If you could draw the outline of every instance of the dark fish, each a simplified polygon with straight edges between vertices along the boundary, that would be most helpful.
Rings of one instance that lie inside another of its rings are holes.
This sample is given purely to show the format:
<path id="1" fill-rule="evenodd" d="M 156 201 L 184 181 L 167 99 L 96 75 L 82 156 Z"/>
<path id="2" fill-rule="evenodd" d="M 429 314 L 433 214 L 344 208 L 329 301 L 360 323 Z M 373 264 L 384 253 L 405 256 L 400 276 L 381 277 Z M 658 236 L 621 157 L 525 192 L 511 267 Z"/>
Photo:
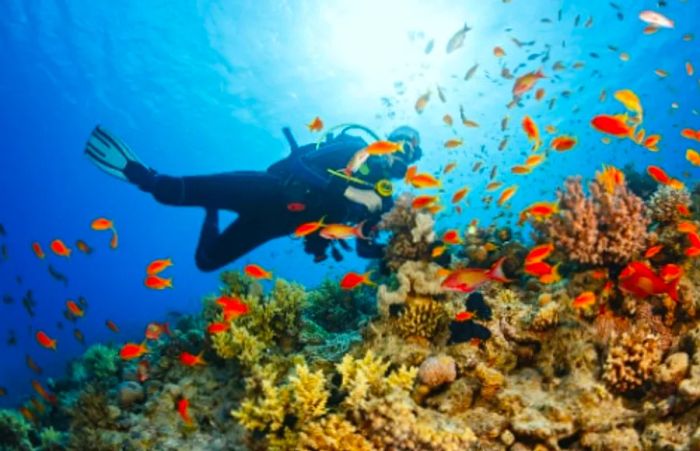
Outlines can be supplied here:
<path id="1" fill-rule="evenodd" d="M 558 11 L 558 21 L 561 21 L 562 19 L 562 11 L 560 8 Z"/>
<path id="2" fill-rule="evenodd" d="M 614 52 L 616 52 L 620 49 L 616 46 L 610 45 L 608 45 L 608 49 Z"/>
<path id="3" fill-rule="evenodd" d="M 87 299 L 83 296 L 78 296 L 77 301 L 78 306 L 82 309 L 85 310 L 87 309 L 88 305 Z"/>
<path id="4" fill-rule="evenodd" d="M 76 328 L 73 333 L 74 336 L 77 341 L 83 345 L 85 345 L 85 341 L 84 334 L 80 330 Z"/>
<path id="5" fill-rule="evenodd" d="M 68 278 L 63 274 L 59 272 L 50 264 L 48 266 L 48 271 L 51 277 L 55 280 L 64 283 L 67 287 L 68 283 Z"/>
<path id="6" fill-rule="evenodd" d="M 34 308 L 36 307 L 36 301 L 33 297 L 33 294 L 31 290 L 28 290 L 22 300 L 22 303 L 25 309 L 31 317 L 35 316 Z"/>
<path id="7" fill-rule="evenodd" d="M 437 90 L 439 99 L 444 103 L 446 102 L 446 98 L 443 89 L 439 86 L 437 86 Z"/>
<path id="8" fill-rule="evenodd" d="M 63 330 L 64 327 L 63 322 L 59 321 L 57 321 L 56 325 L 57 329 L 62 330 Z"/>
<path id="9" fill-rule="evenodd" d="M 470 294 L 465 303 L 466 310 L 475 313 L 477 319 L 489 321 L 492 317 L 492 312 L 490 307 L 486 303 L 483 295 L 479 292 L 474 292 Z"/>
<path id="10" fill-rule="evenodd" d="M 42 374 L 43 370 L 38 365 L 27 353 L 25 356 L 25 361 L 28 368 L 29 368 L 37 374 Z"/>
<path id="11" fill-rule="evenodd" d="M 590 52 L 589 55 L 593 58 L 597 58 L 595 59 L 599 58 L 599 54 L 595 52 Z"/>
<path id="12" fill-rule="evenodd" d="M 64 318 L 69 321 L 74 323 L 77 322 L 77 318 L 78 319 L 73 313 L 68 310 L 64 310 L 63 313 Z"/>
<path id="13" fill-rule="evenodd" d="M 3 295 L 3 303 L 7 305 L 12 304 L 14 303 L 14 299 L 10 294 L 7 294 Z"/>
<path id="14" fill-rule="evenodd" d="M 5 260 L 9 259 L 9 252 L 7 247 L 8 246 L 4 244 L 0 246 L 0 256 Z"/>
<path id="15" fill-rule="evenodd" d="M 620 6 L 615 3 L 611 2 L 609 3 L 611 7 L 617 10 L 620 10 Z"/>
<path id="16" fill-rule="evenodd" d="M 7 235 L 5 227 L 0 222 L 0 236 L 5 236 Z"/>
<path id="17" fill-rule="evenodd" d="M 548 105 L 548 109 L 551 110 L 552 110 L 555 104 L 556 98 L 551 98 Z"/>
<path id="18" fill-rule="evenodd" d="M 465 22 L 464 27 L 458 31 L 452 36 L 448 42 L 446 47 L 446 51 L 448 54 L 462 47 L 465 37 L 466 33 L 471 30 Z"/>
<path id="19" fill-rule="evenodd" d="M 464 77 L 464 80 L 467 81 L 473 77 L 478 67 L 478 64 L 474 64 L 466 73 Z"/>
<path id="20" fill-rule="evenodd" d="M 593 22 L 593 18 L 591 15 L 584 25 L 585 28 L 590 28 L 592 26 Z"/>
<path id="21" fill-rule="evenodd" d="M 331 250 L 331 255 L 333 259 L 337 262 L 339 262 L 343 260 L 343 257 L 339 250 L 336 247 L 332 247 Z"/>
<path id="22" fill-rule="evenodd" d="M 667 6 L 667 2 L 664 0 L 659 0 L 657 4 L 658 4 L 659 7 L 663 7 Z"/>
<path id="23" fill-rule="evenodd" d="M 578 26 L 580 22 L 580 15 L 577 15 L 574 22 L 574 26 L 577 27 L 578 27 Z"/>
<path id="24" fill-rule="evenodd" d="M 17 338 L 16 333 L 14 330 L 10 330 L 8 334 L 7 343 L 8 346 L 13 346 L 17 344 Z"/>
<path id="25" fill-rule="evenodd" d="M 543 55 L 541 54 L 543 53 L 536 53 L 528 56 L 528 61 L 531 61 Z"/>
<path id="26" fill-rule="evenodd" d="M 552 23 L 552 20 L 548 18 L 542 18 L 541 21 L 541 23 Z"/>
<path id="27" fill-rule="evenodd" d="M 617 18 L 621 21 L 625 20 L 624 19 L 624 16 L 622 12 L 618 12 L 617 14 Z"/>
<path id="28" fill-rule="evenodd" d="M 3 397 L 7 395 L 7 389 L 5 387 L 1 386 L 0 387 L 0 397 Z"/>
<path id="29" fill-rule="evenodd" d="M 491 333 L 489 329 L 482 325 L 471 320 L 462 322 L 454 321 L 449 324 L 450 333 L 451 333 L 448 343 L 462 343 L 471 341 L 473 339 L 486 340 L 491 337 Z"/>
<path id="30" fill-rule="evenodd" d="M 434 45 L 434 39 L 431 39 L 427 44 L 424 51 L 426 53 L 424 54 L 429 54 L 432 52 Z"/>
<path id="31" fill-rule="evenodd" d="M 492 180 L 496 177 L 497 173 L 497 165 L 494 165 L 492 168 L 491 172 L 490 170 L 490 180 Z"/>

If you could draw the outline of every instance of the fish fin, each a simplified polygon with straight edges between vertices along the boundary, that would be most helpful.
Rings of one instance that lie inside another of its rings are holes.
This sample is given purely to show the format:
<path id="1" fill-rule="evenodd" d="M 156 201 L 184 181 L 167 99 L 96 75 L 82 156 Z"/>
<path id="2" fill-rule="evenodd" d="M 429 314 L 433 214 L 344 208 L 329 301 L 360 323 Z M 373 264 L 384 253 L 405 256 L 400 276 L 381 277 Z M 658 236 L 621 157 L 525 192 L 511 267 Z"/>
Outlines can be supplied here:
<path id="1" fill-rule="evenodd" d="M 354 227 L 354 233 L 356 237 L 362 239 L 367 240 L 368 238 L 363 234 L 362 230 L 366 221 L 367 220 L 363 220 Z"/>
<path id="2" fill-rule="evenodd" d="M 506 277 L 503 271 L 502 267 L 503 263 L 506 259 L 506 257 L 501 257 L 498 261 L 497 260 L 487 274 L 490 279 L 495 281 L 502 282 L 510 282 L 511 280 Z"/>
<path id="3" fill-rule="evenodd" d="M 680 278 L 679 278 L 669 285 L 668 288 L 667 292 L 669 296 L 674 302 L 678 303 L 679 299 L 678 294 L 678 290 L 677 290 L 679 282 L 680 282 Z"/>

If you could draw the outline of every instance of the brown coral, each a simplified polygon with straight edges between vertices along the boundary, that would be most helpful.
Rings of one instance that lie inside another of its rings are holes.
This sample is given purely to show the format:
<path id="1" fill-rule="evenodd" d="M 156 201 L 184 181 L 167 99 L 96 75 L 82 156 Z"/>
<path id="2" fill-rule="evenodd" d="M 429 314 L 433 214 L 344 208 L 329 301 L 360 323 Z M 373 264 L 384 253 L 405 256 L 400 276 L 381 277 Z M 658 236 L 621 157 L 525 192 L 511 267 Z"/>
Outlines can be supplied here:
<path id="1" fill-rule="evenodd" d="M 650 198 L 647 204 L 648 208 L 648 215 L 652 221 L 663 224 L 673 223 L 681 220 L 683 217 L 677 206 L 681 205 L 689 209 L 691 204 L 690 194 L 685 188 L 681 189 L 673 188 L 669 186 L 661 185 L 659 187 Z"/>
<path id="2" fill-rule="evenodd" d="M 623 393 L 640 388 L 652 375 L 654 369 L 661 361 L 662 353 L 658 345 L 658 336 L 648 334 L 640 337 L 625 332 L 609 351 L 604 366 L 602 378 L 616 391 Z"/>
<path id="3" fill-rule="evenodd" d="M 431 356 L 424 361 L 419 368 L 418 374 L 418 378 L 421 383 L 430 387 L 434 387 L 453 382 L 457 376 L 457 371 L 455 361 L 452 357 L 444 355 L 440 355 L 438 356 Z"/>
<path id="4" fill-rule="evenodd" d="M 616 185 L 610 193 L 598 180 L 589 183 L 590 197 L 585 196 L 580 176 L 567 179 L 564 190 L 559 190 L 558 195 L 561 211 L 557 214 L 544 221 L 535 223 L 535 227 L 549 240 L 553 241 L 557 246 L 566 252 L 571 260 L 585 264 L 624 264 L 633 258 L 645 248 L 647 240 L 647 227 L 650 221 L 645 213 L 644 202 L 629 190 L 625 184 Z"/>
<path id="5" fill-rule="evenodd" d="M 418 212 L 412 207 L 412 196 L 406 192 L 398 198 L 392 210 L 382 216 L 382 221 L 378 224 L 379 229 L 390 231 L 392 235 L 385 251 L 385 260 L 388 267 L 393 270 L 397 270 L 405 261 L 430 261 L 432 244 L 435 239 L 435 234 L 433 230 L 434 220 L 429 214 Z"/>

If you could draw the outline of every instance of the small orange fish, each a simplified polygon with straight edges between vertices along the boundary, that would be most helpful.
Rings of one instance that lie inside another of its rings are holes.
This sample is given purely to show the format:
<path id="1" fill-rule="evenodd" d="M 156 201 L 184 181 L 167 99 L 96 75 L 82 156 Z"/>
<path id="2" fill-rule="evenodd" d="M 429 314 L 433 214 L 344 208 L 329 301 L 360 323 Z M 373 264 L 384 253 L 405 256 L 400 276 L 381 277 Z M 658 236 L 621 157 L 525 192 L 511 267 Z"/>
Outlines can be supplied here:
<path id="1" fill-rule="evenodd" d="M 493 48 L 493 53 L 495 57 L 500 58 L 506 55 L 506 54 L 503 48 L 499 46 L 497 46 Z"/>
<path id="2" fill-rule="evenodd" d="M 50 393 L 42 386 L 38 380 L 32 380 L 32 386 L 37 393 L 46 401 L 51 404 L 56 404 L 57 400 L 56 395 Z"/>
<path id="3" fill-rule="evenodd" d="M 170 336 L 172 335 L 171 331 L 167 322 L 163 323 L 152 322 L 147 325 L 145 332 L 145 338 L 148 340 L 159 340 L 162 334 Z"/>
<path id="4" fill-rule="evenodd" d="M 448 174 L 453 171 L 456 167 L 457 166 L 457 162 L 451 161 L 453 162 L 450 162 L 445 166 L 443 170 L 443 174 Z"/>
<path id="5" fill-rule="evenodd" d="M 73 316 L 78 317 L 83 317 L 84 315 L 84 311 L 72 300 L 67 300 L 66 302 L 66 306 L 68 310 Z"/>
<path id="6" fill-rule="evenodd" d="M 511 168 L 511 173 L 519 175 L 523 175 L 530 174 L 532 171 L 532 166 L 524 165 L 526 166 L 520 165 L 516 165 L 512 167 Z"/>
<path id="7" fill-rule="evenodd" d="M 688 216 L 692 213 L 691 212 L 688 206 L 680 203 L 676 205 L 676 210 L 683 216 Z"/>
<path id="8" fill-rule="evenodd" d="M 462 121 L 463 125 L 469 128 L 477 128 L 480 126 L 478 122 L 462 117 Z"/>
<path id="9" fill-rule="evenodd" d="M 364 225 L 364 221 L 354 226 L 350 226 L 345 224 L 330 224 L 326 225 L 320 230 L 319 235 L 323 238 L 330 240 L 339 240 L 354 237 L 364 239 L 365 237 L 362 232 L 362 229 Z"/>
<path id="10" fill-rule="evenodd" d="M 595 293 L 591 291 L 585 291 L 577 296 L 572 302 L 572 306 L 576 309 L 586 309 L 594 305 L 596 301 Z"/>
<path id="11" fill-rule="evenodd" d="M 249 276 L 256 279 L 266 279 L 271 280 L 273 277 L 271 272 L 264 269 L 260 266 L 256 264 L 249 264 L 244 267 L 244 272 Z"/>
<path id="12" fill-rule="evenodd" d="M 503 184 L 503 182 L 497 181 L 493 181 L 495 182 L 491 182 L 486 185 L 486 190 L 490 192 L 492 192 L 498 190 Z"/>
<path id="13" fill-rule="evenodd" d="M 444 233 L 442 237 L 442 241 L 447 244 L 453 245 L 457 245 L 462 243 L 462 241 L 459 234 L 459 231 L 455 229 L 449 229 Z"/>
<path id="14" fill-rule="evenodd" d="M 561 277 L 558 270 L 560 263 L 559 263 L 552 267 L 550 273 L 541 275 L 538 280 L 543 284 L 552 284 L 560 281 Z"/>
<path id="15" fill-rule="evenodd" d="M 571 150 L 577 143 L 576 138 L 569 136 L 563 135 L 554 138 L 551 142 L 550 147 L 554 150 L 561 152 Z"/>
<path id="16" fill-rule="evenodd" d="M 78 249 L 78 250 L 87 255 L 88 255 L 92 254 L 93 250 L 84 240 L 78 239 L 75 244 Z"/>
<path id="17" fill-rule="evenodd" d="M 463 145 L 463 139 L 454 138 L 448 140 L 444 143 L 444 147 L 448 149 L 453 149 Z"/>
<path id="18" fill-rule="evenodd" d="M 604 188 L 607 192 L 612 194 L 617 186 L 622 186 L 625 181 L 625 177 L 623 172 L 617 168 L 611 165 L 603 165 L 602 171 L 596 171 L 596 179 Z"/>
<path id="19" fill-rule="evenodd" d="M 169 257 L 165 259 L 158 259 L 154 260 L 147 265 L 146 271 L 147 275 L 156 275 L 173 265 L 172 261 Z"/>
<path id="20" fill-rule="evenodd" d="M 97 231 L 101 231 L 113 229 L 114 227 L 113 221 L 110 220 L 102 217 L 101 217 L 92 221 L 91 226 L 92 229 Z"/>
<path id="21" fill-rule="evenodd" d="M 700 166 L 700 153 L 699 153 L 693 149 L 687 149 L 686 152 L 686 158 L 692 165 L 696 166 Z"/>
<path id="22" fill-rule="evenodd" d="M 524 132 L 527 134 L 528 140 L 533 142 L 534 149 L 538 149 L 541 143 L 539 130 L 537 126 L 530 116 L 526 115 L 523 119 L 521 124 Z"/>
<path id="23" fill-rule="evenodd" d="M 362 284 L 372 286 L 377 285 L 369 279 L 372 272 L 373 271 L 369 271 L 363 274 L 353 272 L 349 272 L 344 275 L 340 282 L 340 287 L 344 290 L 352 290 L 356 288 Z"/>
<path id="24" fill-rule="evenodd" d="M 419 209 L 426 208 L 435 203 L 438 199 L 438 197 L 433 195 L 421 195 L 414 198 L 412 202 L 412 209 Z"/>
<path id="25" fill-rule="evenodd" d="M 191 367 L 199 365 L 207 365 L 202 356 L 203 352 L 197 355 L 194 355 L 187 352 L 182 352 L 179 357 L 180 362 L 184 365 Z"/>
<path id="26" fill-rule="evenodd" d="M 434 258 L 438 258 L 443 255 L 447 248 L 445 245 L 441 245 L 432 249 L 431 253 L 431 257 Z"/>
<path id="27" fill-rule="evenodd" d="M 156 290 L 163 290 L 167 288 L 171 288 L 173 287 L 171 278 L 163 278 L 156 275 L 148 275 L 144 280 L 144 285 L 148 288 Z"/>
<path id="28" fill-rule="evenodd" d="M 687 139 L 691 139 L 700 141 L 700 130 L 694 130 L 689 128 L 685 128 L 681 130 L 681 136 Z"/>
<path id="29" fill-rule="evenodd" d="M 690 61 L 686 61 L 685 63 L 685 67 L 687 75 L 691 77 L 694 75 L 694 68 L 691 62 Z"/>
<path id="30" fill-rule="evenodd" d="M 149 361 L 145 359 L 139 361 L 137 366 L 136 377 L 139 382 L 143 383 L 149 379 L 149 375 L 150 365 Z"/>
<path id="31" fill-rule="evenodd" d="M 547 258 L 554 250 L 554 246 L 551 242 L 533 247 L 527 255 L 525 259 L 525 264 L 540 262 Z"/>
<path id="32" fill-rule="evenodd" d="M 677 230 L 682 233 L 694 233 L 698 232 L 698 227 L 695 223 L 688 221 L 682 221 L 677 224 Z"/>
<path id="33" fill-rule="evenodd" d="M 307 124 L 307 128 L 312 132 L 319 132 L 323 129 L 324 125 L 324 124 L 320 117 L 316 116 L 312 121 Z"/>
<path id="34" fill-rule="evenodd" d="M 529 91 L 534 87 L 538 80 L 545 77 L 541 70 L 536 71 L 528 73 L 517 78 L 514 83 L 512 90 L 513 96 L 517 98 L 521 96 L 525 93 Z"/>
<path id="35" fill-rule="evenodd" d="M 367 146 L 364 150 L 370 155 L 374 155 L 376 156 L 392 154 L 396 152 L 404 152 L 403 145 L 401 142 L 396 142 L 381 140 L 372 143 Z"/>
<path id="36" fill-rule="evenodd" d="M 114 322 L 110 320 L 106 320 L 105 323 L 106 327 L 110 329 L 112 332 L 117 333 L 119 332 L 119 328 L 118 327 Z"/>
<path id="37" fill-rule="evenodd" d="M 654 71 L 654 73 L 660 78 L 665 78 L 669 75 L 667 71 L 659 68 Z"/>
<path id="38" fill-rule="evenodd" d="M 469 191 L 469 187 L 463 187 L 459 189 L 453 194 L 453 195 L 451 199 L 451 203 L 455 204 L 459 202 L 463 199 L 465 198 Z"/>
<path id="39" fill-rule="evenodd" d="M 633 130 L 630 126 L 628 126 L 625 120 L 626 116 L 622 115 L 598 115 L 591 120 L 591 124 L 596 130 L 619 138 L 630 137 Z"/>
<path id="40" fill-rule="evenodd" d="M 454 320 L 458 322 L 463 322 L 468 321 L 474 318 L 475 314 L 473 312 L 467 311 L 461 311 L 463 312 L 458 312 L 455 316 Z"/>
<path id="41" fill-rule="evenodd" d="M 647 168 L 647 173 L 658 183 L 665 185 L 670 185 L 672 180 L 665 171 L 661 168 L 657 166 L 649 165 Z"/>
<path id="42" fill-rule="evenodd" d="M 523 212 L 539 220 L 547 218 L 559 212 L 558 202 L 536 202 L 525 209 Z"/>
<path id="43" fill-rule="evenodd" d="M 54 239 L 50 244 L 50 248 L 57 256 L 68 257 L 71 255 L 72 250 L 66 246 L 64 242 L 59 239 Z"/>
<path id="44" fill-rule="evenodd" d="M 42 369 L 32 358 L 32 357 L 27 354 L 26 356 L 25 354 L 25 362 L 28 368 L 32 370 L 34 373 L 38 374 L 42 374 L 43 370 Z"/>
<path id="45" fill-rule="evenodd" d="M 42 331 L 38 331 L 35 335 L 37 341 L 42 347 L 56 351 L 57 347 L 57 341 L 49 337 L 46 333 Z"/>
<path id="46" fill-rule="evenodd" d="M 419 173 L 421 174 L 416 174 L 410 179 L 409 183 L 416 188 L 433 188 L 441 186 L 441 182 L 430 174 L 424 173 Z"/>
<path id="47" fill-rule="evenodd" d="M 517 191 L 518 187 L 517 185 L 513 185 L 503 190 L 497 201 L 497 205 L 501 206 L 504 204 L 514 196 Z"/>
<path id="48" fill-rule="evenodd" d="M 530 168 L 533 168 L 541 164 L 545 159 L 545 155 L 541 154 L 535 154 L 537 155 L 532 155 L 527 158 L 524 165 Z"/>
<path id="49" fill-rule="evenodd" d="M 658 254 L 663 248 L 664 246 L 660 244 L 651 247 L 645 251 L 644 256 L 646 258 L 651 258 Z"/>
<path id="50" fill-rule="evenodd" d="M 146 343 L 145 341 L 140 344 L 132 343 L 128 343 L 123 346 L 120 351 L 120 355 L 121 359 L 126 360 L 131 360 L 139 358 L 148 352 L 148 348 L 146 347 Z"/>
<path id="51" fill-rule="evenodd" d="M 324 222 L 325 216 L 323 216 L 319 221 L 313 221 L 302 224 L 296 228 L 294 233 L 294 237 L 298 238 L 307 236 L 317 231 L 326 225 Z"/>
<path id="52" fill-rule="evenodd" d="M 646 137 L 644 140 L 642 145 L 649 150 L 653 151 L 657 151 L 659 150 L 657 145 L 661 138 L 661 136 L 657 134 L 655 135 L 651 135 Z"/>
<path id="53" fill-rule="evenodd" d="M 524 272 L 529 275 L 539 277 L 551 274 L 554 268 L 549 264 L 543 261 L 539 261 L 527 262 L 526 260 L 526 264 L 524 266 Z"/>
<path id="54" fill-rule="evenodd" d="M 430 99 L 431 93 L 432 92 L 428 91 L 417 99 L 414 107 L 417 113 L 420 114 L 423 112 L 428 103 Z"/>
<path id="55" fill-rule="evenodd" d="M 184 397 L 177 400 L 177 410 L 180 416 L 183 421 L 187 426 L 193 426 L 193 421 L 189 414 L 189 401 Z"/>
<path id="56" fill-rule="evenodd" d="M 539 88 L 535 93 L 535 99 L 538 101 L 542 100 L 545 94 L 545 90 L 543 88 Z"/>
<path id="57" fill-rule="evenodd" d="M 463 268 L 452 271 L 441 284 L 442 288 L 449 291 L 455 291 L 465 293 L 470 293 L 477 290 L 486 283 L 492 281 L 504 283 L 509 282 L 504 273 L 502 267 L 505 257 L 501 257 L 490 269 L 478 268 Z"/>
<path id="58" fill-rule="evenodd" d="M 213 322 L 215 323 L 210 323 L 207 328 L 207 332 L 212 335 L 213 335 L 225 332 L 229 330 L 230 329 L 230 325 L 226 323 L 220 322 Z"/>
<path id="59" fill-rule="evenodd" d="M 450 114 L 445 114 L 443 117 L 443 122 L 448 126 L 452 126 L 453 124 L 453 119 Z"/>
<path id="60" fill-rule="evenodd" d="M 116 231 L 117 230 L 112 229 L 113 234 L 112 235 L 110 242 L 110 248 L 112 249 L 116 249 L 118 246 L 118 235 Z"/>
<path id="61" fill-rule="evenodd" d="M 37 257 L 37 258 L 42 259 L 46 258 L 43 250 L 38 242 L 33 242 L 31 246 L 33 251 Z"/>

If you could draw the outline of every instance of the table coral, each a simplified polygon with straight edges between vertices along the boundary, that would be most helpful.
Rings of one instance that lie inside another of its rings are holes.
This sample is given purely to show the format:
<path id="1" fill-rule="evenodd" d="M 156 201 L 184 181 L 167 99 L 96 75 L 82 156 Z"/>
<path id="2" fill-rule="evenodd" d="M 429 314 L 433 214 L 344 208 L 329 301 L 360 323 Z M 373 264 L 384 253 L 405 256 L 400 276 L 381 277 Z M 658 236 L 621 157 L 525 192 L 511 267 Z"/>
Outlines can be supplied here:
<path id="1" fill-rule="evenodd" d="M 580 177 L 572 177 L 565 182 L 565 188 L 559 191 L 560 212 L 543 221 L 534 224 L 546 241 L 551 241 L 568 255 L 569 259 L 580 263 L 593 265 L 608 264 L 623 264 L 634 258 L 645 249 L 647 242 L 647 227 L 649 223 L 643 200 L 630 191 L 625 184 L 615 186 L 613 192 L 608 192 L 599 181 L 593 181 L 589 184 L 590 196 L 586 197 Z"/>

